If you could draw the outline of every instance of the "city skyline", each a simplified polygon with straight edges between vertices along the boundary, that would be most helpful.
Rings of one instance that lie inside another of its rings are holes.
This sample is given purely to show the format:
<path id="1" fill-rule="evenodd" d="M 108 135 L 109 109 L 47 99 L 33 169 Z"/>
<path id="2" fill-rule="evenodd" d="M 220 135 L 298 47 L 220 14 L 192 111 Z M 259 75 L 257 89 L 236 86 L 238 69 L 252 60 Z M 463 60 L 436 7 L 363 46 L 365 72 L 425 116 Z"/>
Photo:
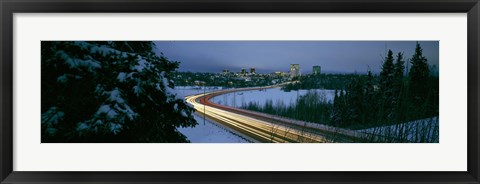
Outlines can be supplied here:
<path id="1" fill-rule="evenodd" d="M 181 62 L 178 71 L 184 72 L 188 71 L 193 72 L 210 72 L 217 73 L 226 69 L 234 72 L 242 69 L 255 68 L 257 73 L 289 72 L 289 65 L 295 63 L 300 64 L 300 72 L 303 74 L 312 74 L 312 66 L 321 66 L 322 73 L 365 73 L 369 70 L 378 75 L 387 49 L 391 49 L 394 53 L 403 52 L 407 64 L 414 51 L 416 41 L 156 41 L 157 52 L 162 53 L 169 59 Z M 428 60 L 429 65 L 435 66 L 434 73 L 438 73 L 439 57 L 439 41 L 420 41 L 424 54 Z"/>

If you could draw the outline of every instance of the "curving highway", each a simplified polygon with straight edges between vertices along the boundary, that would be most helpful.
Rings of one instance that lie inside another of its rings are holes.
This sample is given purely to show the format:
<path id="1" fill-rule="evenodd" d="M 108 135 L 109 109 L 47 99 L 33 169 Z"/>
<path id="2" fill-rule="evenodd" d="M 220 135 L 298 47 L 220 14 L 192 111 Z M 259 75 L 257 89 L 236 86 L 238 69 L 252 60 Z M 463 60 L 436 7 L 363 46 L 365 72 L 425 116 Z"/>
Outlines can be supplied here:
<path id="1" fill-rule="evenodd" d="M 344 130 L 334 129 L 329 128 L 322 125 L 313 125 L 310 123 L 294 120 L 287 119 L 266 114 L 225 106 L 211 102 L 209 99 L 222 94 L 241 91 L 256 90 L 278 87 L 278 84 L 273 86 L 246 88 L 242 88 L 210 92 L 203 94 L 199 94 L 186 97 L 186 101 L 192 105 L 196 109 L 196 113 L 204 115 L 209 119 L 240 133 L 258 142 L 289 143 L 294 143 L 298 142 L 307 143 L 338 142 L 357 142 L 357 135 L 351 133 Z"/>

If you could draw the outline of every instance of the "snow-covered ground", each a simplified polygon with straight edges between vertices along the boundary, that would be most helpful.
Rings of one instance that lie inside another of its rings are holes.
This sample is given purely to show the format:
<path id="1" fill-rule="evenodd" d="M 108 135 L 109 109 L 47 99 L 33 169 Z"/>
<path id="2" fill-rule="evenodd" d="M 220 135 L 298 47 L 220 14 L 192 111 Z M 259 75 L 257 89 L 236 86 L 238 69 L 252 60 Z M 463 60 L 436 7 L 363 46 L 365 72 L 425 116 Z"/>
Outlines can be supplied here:
<path id="1" fill-rule="evenodd" d="M 260 105 L 264 105 L 267 100 L 271 100 L 274 104 L 278 101 L 283 101 L 284 104 L 288 106 L 291 104 L 295 104 L 297 98 L 301 96 L 306 94 L 309 90 L 302 90 L 294 91 L 294 90 L 287 92 L 281 90 L 278 86 L 277 88 L 272 88 L 264 90 L 254 90 L 223 94 L 215 97 L 210 100 L 215 103 L 233 107 L 240 107 L 244 104 L 252 103 L 256 103 Z M 316 89 L 317 92 L 325 94 L 326 100 L 333 104 L 335 90 L 326 90 Z"/>
<path id="2" fill-rule="evenodd" d="M 179 131 L 186 136 L 193 143 L 247 143 L 247 140 L 217 124 L 208 120 L 206 120 L 204 125 L 204 119 L 196 114 L 194 116 L 196 121 L 198 122 L 198 125 L 194 127 L 184 128 L 178 128 Z M 179 86 L 174 88 L 177 94 L 177 97 L 182 98 L 186 96 L 203 93 L 204 91 L 203 87 L 199 86 Z M 205 92 L 221 90 L 221 87 L 210 87 L 205 87 Z"/>
<path id="3" fill-rule="evenodd" d="M 194 116 L 198 123 L 198 125 L 192 128 L 178 128 L 179 131 L 186 136 L 193 143 L 247 143 L 250 142 L 243 138 L 238 135 L 231 132 L 222 127 L 221 126 L 207 120 L 206 120 L 204 125 L 204 118 L 195 114 Z"/>
<path id="4" fill-rule="evenodd" d="M 384 142 L 397 141 L 399 140 L 403 142 L 426 142 L 439 143 L 439 117 L 434 117 L 432 118 L 424 119 L 395 125 L 379 127 L 372 128 L 360 130 L 356 130 L 363 133 L 373 134 L 376 135 L 380 135 L 381 141 Z"/>

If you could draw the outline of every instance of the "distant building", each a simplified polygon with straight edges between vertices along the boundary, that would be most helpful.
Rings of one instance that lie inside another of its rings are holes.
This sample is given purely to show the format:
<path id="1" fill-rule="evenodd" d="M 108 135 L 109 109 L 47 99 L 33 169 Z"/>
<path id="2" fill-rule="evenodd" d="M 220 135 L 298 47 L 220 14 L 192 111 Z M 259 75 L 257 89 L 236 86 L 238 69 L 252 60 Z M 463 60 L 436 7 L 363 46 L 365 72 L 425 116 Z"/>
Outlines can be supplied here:
<path id="1" fill-rule="evenodd" d="M 285 72 L 277 71 L 273 73 L 276 77 L 283 77 L 287 74 Z"/>
<path id="2" fill-rule="evenodd" d="M 314 75 L 320 75 L 321 73 L 321 66 L 313 66 L 312 73 Z"/>
<path id="3" fill-rule="evenodd" d="M 241 74 L 244 75 L 246 74 L 246 69 L 244 68 L 241 69 Z"/>
<path id="4" fill-rule="evenodd" d="M 252 74 L 256 74 L 256 72 L 255 68 L 251 67 L 253 68 L 250 68 L 250 73 Z"/>
<path id="5" fill-rule="evenodd" d="M 291 64 L 290 67 L 290 76 L 291 78 L 296 77 L 301 75 L 300 72 L 300 68 L 299 64 Z"/>
<path id="6" fill-rule="evenodd" d="M 227 69 L 225 69 L 221 72 L 225 73 L 229 73 L 229 70 Z"/>

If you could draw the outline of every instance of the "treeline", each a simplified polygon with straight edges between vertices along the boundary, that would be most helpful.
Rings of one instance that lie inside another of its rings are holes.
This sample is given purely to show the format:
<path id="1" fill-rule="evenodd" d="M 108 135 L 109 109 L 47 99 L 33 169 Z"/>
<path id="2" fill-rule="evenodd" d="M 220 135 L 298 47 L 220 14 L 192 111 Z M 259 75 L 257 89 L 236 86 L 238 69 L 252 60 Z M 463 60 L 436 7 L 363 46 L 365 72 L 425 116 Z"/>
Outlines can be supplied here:
<path id="1" fill-rule="evenodd" d="M 287 105 L 282 101 L 276 101 L 275 103 L 271 100 L 267 100 L 264 105 L 259 104 L 254 102 L 250 102 L 247 104 L 242 104 L 241 108 L 275 115 L 300 120 L 311 122 L 320 123 L 330 123 L 330 113 L 333 107 L 332 103 L 329 103 L 324 92 L 319 92 L 315 90 L 309 90 L 305 95 L 299 96 L 296 102 L 291 104 Z"/>
<path id="2" fill-rule="evenodd" d="M 427 59 L 423 56 L 421 46 L 417 42 L 414 54 L 410 60 L 411 66 L 410 70 L 406 76 L 404 75 L 405 71 L 405 61 L 402 53 L 397 53 L 394 59 L 393 51 L 389 50 L 382 67 L 380 74 L 378 83 L 376 83 L 371 72 L 368 72 L 366 79 L 359 78 L 353 78 L 347 86 L 345 90 L 341 90 L 335 94 L 331 123 L 340 127 L 350 127 L 356 129 L 388 124 L 393 124 L 431 117 L 438 116 L 439 112 L 439 79 L 431 74 Z"/>
<path id="3" fill-rule="evenodd" d="M 431 74 L 427 60 L 423 55 L 421 46 L 417 43 L 414 54 L 410 60 L 411 66 L 409 72 L 405 75 L 406 68 L 403 53 L 398 53 L 394 56 L 393 52 L 389 50 L 384 62 L 379 76 L 374 76 L 371 71 L 367 71 L 367 75 L 337 75 L 345 78 L 336 78 L 340 80 L 349 79 L 342 84 L 331 85 L 331 87 L 336 89 L 335 96 L 332 104 L 325 99 L 325 95 L 321 95 L 316 91 L 311 90 L 306 95 L 300 96 L 295 104 L 285 105 L 280 101 L 275 104 L 271 101 L 267 101 L 266 105 L 261 105 L 253 103 L 244 104 L 242 108 L 305 121 L 332 125 L 334 126 L 353 129 L 359 129 L 405 122 L 438 116 L 439 114 L 439 78 Z M 311 78 L 303 78 L 300 83 L 287 86 L 286 89 L 307 89 L 316 85 L 327 84 L 329 83 L 315 82 L 313 75 Z M 340 86 L 345 84 L 345 88 Z"/>

